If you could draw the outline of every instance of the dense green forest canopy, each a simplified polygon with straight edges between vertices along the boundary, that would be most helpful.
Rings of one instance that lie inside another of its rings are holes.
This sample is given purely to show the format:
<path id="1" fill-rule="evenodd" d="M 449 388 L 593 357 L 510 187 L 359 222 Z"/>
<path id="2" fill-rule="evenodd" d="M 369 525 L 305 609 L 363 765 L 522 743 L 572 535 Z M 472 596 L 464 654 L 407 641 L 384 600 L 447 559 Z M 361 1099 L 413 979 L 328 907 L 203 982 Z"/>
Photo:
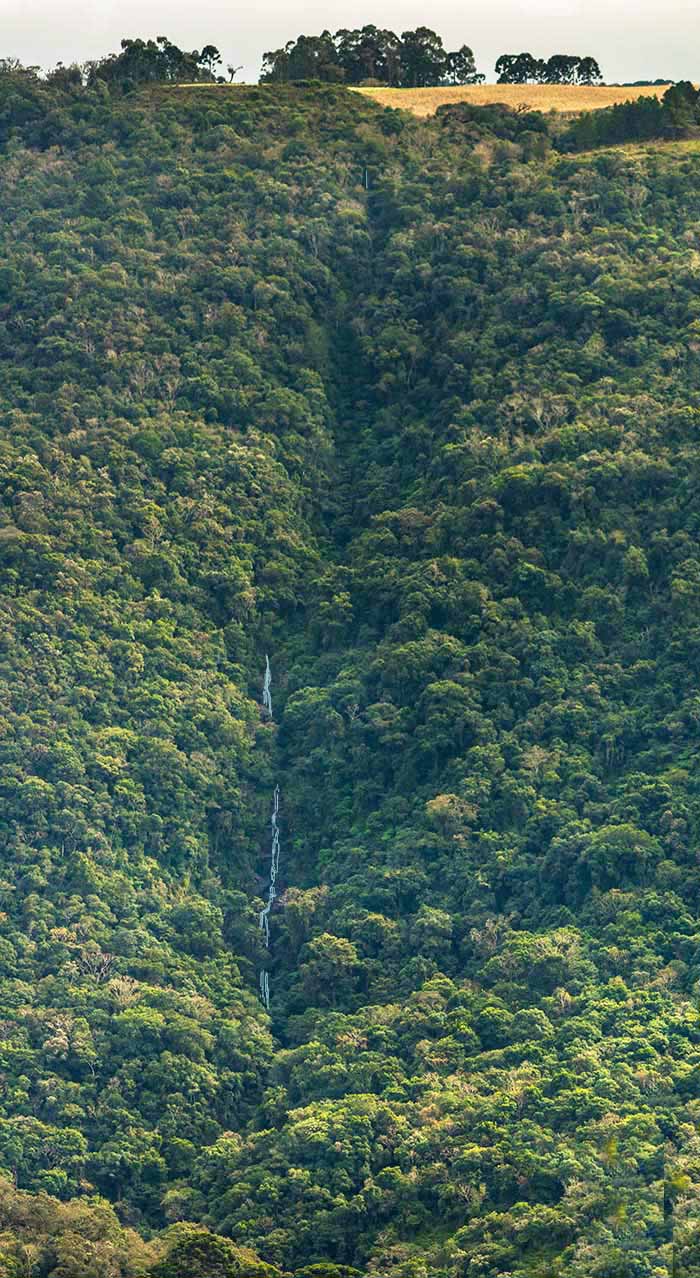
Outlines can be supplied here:
<path id="1" fill-rule="evenodd" d="M 394 31 L 367 25 L 360 29 L 339 31 L 334 35 L 326 29 L 320 36 L 302 35 L 281 48 L 264 54 L 261 81 L 274 83 L 316 79 L 327 82 L 352 84 L 373 83 L 409 88 L 478 83 L 486 78 L 477 71 L 473 51 L 467 44 L 452 52 L 445 49 L 442 38 L 426 25 L 398 36 Z M 597 60 L 590 56 L 556 54 L 545 60 L 523 53 L 501 55 L 495 64 L 499 83 L 526 83 L 595 85 L 603 80 Z"/>
<path id="2" fill-rule="evenodd" d="M 460 105 L 418 122 L 335 87 L 262 86 L 233 93 L 157 88 L 120 96 L 99 75 L 86 86 L 14 71 L 0 75 L 0 697 L 0 1275 L 4 1278 L 269 1278 L 280 1271 L 307 1278 L 692 1278 L 700 1266 L 699 784 L 700 154 L 691 140 L 583 151 L 584 135 L 537 115 Z M 275 785 L 281 786 L 282 878 L 267 952 L 257 923 L 270 876 L 269 812 Z M 274 670 L 274 722 L 259 707 L 266 652 Z M 694 135 L 697 102 L 682 89 L 671 108 L 692 108 L 676 135 Z M 260 970 L 270 971 L 271 1015 L 257 996 Z"/>
<path id="3" fill-rule="evenodd" d="M 499 83 L 525 83 L 594 85 L 600 83 L 603 77 L 598 63 L 593 57 L 557 54 L 546 60 L 533 57 L 530 53 L 500 55 L 495 68 Z"/>
<path id="4" fill-rule="evenodd" d="M 333 35 L 327 29 L 319 36 L 302 35 L 278 50 L 264 53 L 261 82 L 287 82 L 313 78 L 332 83 L 360 84 L 367 81 L 398 87 L 427 87 L 445 84 L 465 84 L 483 82 L 484 76 L 478 73 L 471 48 L 465 44 L 455 51 L 446 50 L 441 36 L 426 26 L 403 32 L 401 36 L 390 30 L 367 25 L 360 29 L 342 29 Z"/>
<path id="5" fill-rule="evenodd" d="M 657 139 L 671 139 L 696 138 L 700 136 L 700 92 L 691 82 L 678 82 L 670 87 L 661 99 L 649 96 L 578 116 L 560 138 L 558 145 L 564 149 L 586 150 L 592 147 Z"/>
<path id="6" fill-rule="evenodd" d="M 182 51 L 166 37 L 160 35 L 156 40 L 128 39 L 121 40 L 121 51 L 118 55 L 114 54 L 87 65 L 88 84 L 97 79 L 124 87 L 128 87 L 156 82 L 174 83 L 191 82 L 212 82 L 218 78 L 215 73 L 222 61 L 218 48 L 210 44 L 204 46 L 202 50 Z"/>

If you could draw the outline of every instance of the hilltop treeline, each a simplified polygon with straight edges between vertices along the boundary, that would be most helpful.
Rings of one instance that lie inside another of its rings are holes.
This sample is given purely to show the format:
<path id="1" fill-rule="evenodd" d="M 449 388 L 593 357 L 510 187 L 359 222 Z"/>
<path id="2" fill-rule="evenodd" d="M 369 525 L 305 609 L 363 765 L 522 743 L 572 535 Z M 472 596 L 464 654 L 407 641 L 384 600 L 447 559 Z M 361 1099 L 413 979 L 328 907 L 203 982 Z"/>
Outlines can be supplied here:
<path id="1" fill-rule="evenodd" d="M 700 1118 L 698 669 L 700 618 L 697 493 L 700 449 L 698 156 L 686 147 L 552 155 L 553 126 L 542 115 L 460 105 L 420 122 L 332 86 L 114 94 L 98 79 L 77 89 L 17 72 L 0 76 L 0 798 L 0 1273 L 45 1278 L 265 1278 L 273 1267 L 301 1278 L 691 1278 L 700 1268 Z M 269 875 L 269 800 L 279 784 L 282 858 L 271 951 L 262 946 L 257 919 Z M 266 652 L 274 669 L 275 724 L 259 710 Z M 261 968 L 270 967 L 271 1017 L 256 996 Z"/>
<path id="2" fill-rule="evenodd" d="M 261 82 L 279 82 L 312 79 L 335 83 L 357 84 L 368 80 L 397 87 L 427 87 L 445 83 L 458 84 L 478 83 L 485 78 L 477 72 L 472 50 L 466 45 L 453 52 L 446 51 L 441 36 L 426 26 L 398 35 L 390 30 L 368 25 L 360 29 L 338 31 L 334 36 L 327 30 L 319 36 L 303 35 L 280 49 L 264 54 Z"/>
<path id="3" fill-rule="evenodd" d="M 401 35 L 369 25 L 359 30 L 339 30 L 334 37 L 327 30 L 317 37 L 303 35 L 278 50 L 264 54 L 261 81 L 275 83 L 313 79 L 324 82 L 356 84 L 368 80 L 404 87 L 419 87 L 446 83 L 457 84 L 478 83 L 485 78 L 476 71 L 473 53 L 466 45 L 452 52 L 445 50 L 441 37 L 425 26 Z M 225 83 L 220 71 L 222 59 L 218 49 L 209 43 L 200 50 L 184 51 L 162 35 L 156 39 L 123 39 L 119 52 L 85 64 L 58 65 L 47 77 L 57 88 L 68 89 L 104 84 L 115 90 L 127 92 L 136 87 L 158 83 Z M 25 68 L 11 58 L 0 61 L 0 73 L 37 76 L 39 67 Z M 238 68 L 228 66 L 229 80 L 233 79 Z"/>
<path id="4" fill-rule="evenodd" d="M 333 35 L 327 30 L 318 36 L 302 35 L 277 50 L 264 53 L 261 82 L 277 83 L 308 80 L 355 85 L 366 82 L 409 88 L 480 83 L 486 78 L 477 71 L 472 49 L 465 44 L 455 51 L 446 51 L 441 37 L 425 25 L 398 35 L 390 30 L 367 25 L 360 29 L 342 29 Z M 119 52 L 85 64 L 57 65 L 48 78 L 64 89 L 101 82 L 121 92 L 152 83 L 223 83 L 221 53 L 212 43 L 199 50 L 184 51 L 163 35 L 153 39 L 122 39 Z M 524 54 L 500 56 L 495 67 L 500 83 L 597 84 L 603 79 L 597 62 L 591 57 L 554 55 L 546 61 Z M 0 60 L 0 72 L 36 74 L 40 68 L 23 68 L 13 59 Z M 233 80 L 239 68 L 228 65 L 228 80 Z"/>
<path id="5" fill-rule="evenodd" d="M 222 61 L 218 48 L 210 44 L 204 46 L 201 50 L 183 51 L 166 37 L 160 36 L 156 40 L 128 39 L 121 40 L 121 52 L 87 64 L 86 68 L 88 83 L 98 80 L 123 87 L 128 87 L 157 82 L 173 83 L 192 82 L 213 82 L 218 78 L 216 72 Z"/>
<path id="6" fill-rule="evenodd" d="M 426 26 L 400 35 L 369 24 L 361 29 L 338 31 L 334 36 L 327 30 L 319 36 L 302 35 L 282 48 L 265 54 L 261 78 L 263 82 L 279 82 L 312 79 L 335 83 L 359 84 L 365 82 L 408 88 L 483 82 L 485 77 L 478 73 L 471 48 L 466 45 L 453 52 L 446 51 L 440 36 Z M 597 84 L 603 79 L 595 58 L 557 54 L 545 61 L 524 53 L 500 56 L 495 66 L 500 83 Z"/>
<path id="7" fill-rule="evenodd" d="M 81 64 L 76 62 L 67 66 L 61 63 L 47 73 L 46 81 L 57 90 L 68 91 L 101 85 L 123 92 L 150 84 L 207 83 L 224 82 L 224 78 L 217 73 L 223 61 L 217 47 L 210 44 L 200 50 L 184 51 L 163 35 L 154 39 L 122 39 L 119 53 Z M 22 77 L 38 79 L 40 67 L 25 67 L 15 58 L 0 59 L 0 75 L 11 76 L 17 81 Z M 235 68 L 228 67 L 230 78 L 235 74 Z"/>
<path id="8" fill-rule="evenodd" d="M 528 53 L 500 55 L 495 68 L 499 83 L 504 84 L 535 83 L 542 84 L 577 84 L 590 86 L 601 83 L 603 78 L 598 63 L 593 57 L 557 54 L 552 56 L 547 60 L 535 58 Z"/>

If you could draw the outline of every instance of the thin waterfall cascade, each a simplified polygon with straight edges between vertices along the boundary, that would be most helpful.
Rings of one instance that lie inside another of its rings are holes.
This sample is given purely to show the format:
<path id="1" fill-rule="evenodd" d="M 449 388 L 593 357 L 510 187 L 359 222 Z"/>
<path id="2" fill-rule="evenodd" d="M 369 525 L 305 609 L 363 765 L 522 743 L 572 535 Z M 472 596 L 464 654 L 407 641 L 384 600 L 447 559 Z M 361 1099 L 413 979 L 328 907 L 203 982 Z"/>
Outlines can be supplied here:
<path id="1" fill-rule="evenodd" d="M 267 903 L 259 915 L 259 925 L 264 934 L 265 946 L 269 948 L 270 938 L 269 917 L 272 906 L 276 896 L 276 882 L 279 870 L 280 840 L 278 821 L 280 797 L 279 785 L 274 792 L 271 826 L 272 834 L 270 879 Z"/>
<path id="2" fill-rule="evenodd" d="M 273 718 L 273 709 L 271 693 L 272 681 L 272 673 L 269 658 L 266 654 L 266 665 L 262 696 L 262 701 L 263 707 L 271 719 Z"/>
<path id="3" fill-rule="evenodd" d="M 262 970 L 260 973 L 260 988 L 261 998 L 266 1010 L 269 1010 L 270 1004 L 269 975 L 268 970 Z"/>
<path id="4" fill-rule="evenodd" d="M 271 819 L 271 854 L 270 877 L 266 904 L 259 914 L 259 925 L 266 949 L 270 949 L 270 914 L 277 894 L 276 885 L 279 872 L 280 854 L 280 836 L 279 823 L 280 801 L 280 788 L 278 784 L 274 789 Z M 271 691 L 272 673 L 269 658 L 266 654 L 266 664 L 263 687 L 262 702 L 264 709 L 272 720 L 273 714 Z M 267 1011 L 270 1007 L 270 994 L 269 973 L 267 969 L 260 971 L 259 982 L 261 999 Z"/>
<path id="5" fill-rule="evenodd" d="M 270 878 L 267 901 L 259 916 L 259 926 L 263 934 L 265 948 L 270 949 L 270 913 L 277 894 L 276 885 L 279 871 L 280 849 L 279 815 L 280 807 L 280 788 L 276 785 L 273 798 L 273 808 L 271 818 L 271 855 Z M 263 1003 L 268 1011 L 270 1004 L 269 981 L 269 973 L 265 968 L 260 974 L 260 990 Z"/>

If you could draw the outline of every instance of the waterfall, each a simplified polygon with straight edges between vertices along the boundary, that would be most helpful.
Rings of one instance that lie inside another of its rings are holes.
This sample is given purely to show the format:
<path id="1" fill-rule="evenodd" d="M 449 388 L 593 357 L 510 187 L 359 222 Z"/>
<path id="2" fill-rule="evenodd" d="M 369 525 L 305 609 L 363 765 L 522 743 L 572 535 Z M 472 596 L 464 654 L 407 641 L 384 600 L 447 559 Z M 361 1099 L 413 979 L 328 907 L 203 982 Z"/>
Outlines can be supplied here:
<path id="1" fill-rule="evenodd" d="M 269 658 L 266 654 L 266 665 L 263 688 L 262 699 L 263 708 L 265 709 L 271 720 L 273 717 L 273 710 L 271 694 L 272 678 L 272 673 Z"/>
<path id="2" fill-rule="evenodd" d="M 269 974 L 267 970 L 262 970 L 260 974 L 260 989 L 262 1002 L 267 1010 L 269 1010 L 270 1004 L 269 981 Z"/>
<path id="3" fill-rule="evenodd" d="M 280 837 L 278 821 L 280 802 L 280 788 L 276 785 L 273 797 L 273 807 L 271 819 L 271 863 L 267 902 L 259 915 L 259 927 L 263 933 L 265 948 L 270 949 L 270 914 L 276 895 L 276 883 L 279 870 L 280 848 Z M 260 990 L 263 1003 L 268 1011 L 270 1004 L 269 981 L 269 973 L 265 968 L 260 974 Z"/>
<path id="4" fill-rule="evenodd" d="M 280 791 L 278 785 L 274 792 L 271 822 L 272 839 L 271 850 L 271 860 L 270 879 L 267 904 L 259 915 L 259 925 L 264 934 L 265 946 L 269 948 L 270 938 L 269 917 L 273 902 L 276 897 L 276 881 L 279 868 L 280 840 L 278 822 Z"/>
<path id="5" fill-rule="evenodd" d="M 271 855 L 270 878 L 266 904 L 259 914 L 259 927 L 262 933 L 266 949 L 270 949 L 270 914 L 276 895 L 276 884 L 279 870 L 280 850 L 279 814 L 280 808 L 280 789 L 278 784 L 274 789 L 271 822 Z M 271 692 L 272 676 L 269 658 L 267 655 L 262 698 L 263 707 L 270 717 L 273 717 Z M 261 998 L 265 1008 L 269 1011 L 270 1001 L 269 972 L 264 968 L 260 973 L 259 981 Z"/>

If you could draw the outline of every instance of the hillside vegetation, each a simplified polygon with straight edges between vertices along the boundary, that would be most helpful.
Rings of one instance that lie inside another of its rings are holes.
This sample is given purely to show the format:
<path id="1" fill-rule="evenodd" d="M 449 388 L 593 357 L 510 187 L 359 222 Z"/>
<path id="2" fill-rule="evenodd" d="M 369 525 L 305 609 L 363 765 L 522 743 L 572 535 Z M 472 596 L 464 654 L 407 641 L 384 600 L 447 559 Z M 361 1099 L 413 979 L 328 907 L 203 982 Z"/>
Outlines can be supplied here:
<path id="1" fill-rule="evenodd" d="M 421 122 L 338 88 L 155 91 L 112 98 L 103 85 L 74 89 L 0 76 L 0 559 L 2 732 L 0 738 L 0 1275 L 4 1278 L 264 1278 L 280 1270 L 307 1278 L 690 1278 L 700 1267 L 700 1122 L 698 673 L 700 620 L 697 487 L 700 464 L 700 155 L 684 146 L 565 154 L 544 116 L 461 104 Z M 274 786 L 281 786 L 281 881 L 266 952 L 258 923 L 270 869 L 269 820 Z M 266 653 L 273 668 L 274 723 L 260 708 Z M 257 997 L 260 970 L 270 970 L 271 1016 Z"/>

